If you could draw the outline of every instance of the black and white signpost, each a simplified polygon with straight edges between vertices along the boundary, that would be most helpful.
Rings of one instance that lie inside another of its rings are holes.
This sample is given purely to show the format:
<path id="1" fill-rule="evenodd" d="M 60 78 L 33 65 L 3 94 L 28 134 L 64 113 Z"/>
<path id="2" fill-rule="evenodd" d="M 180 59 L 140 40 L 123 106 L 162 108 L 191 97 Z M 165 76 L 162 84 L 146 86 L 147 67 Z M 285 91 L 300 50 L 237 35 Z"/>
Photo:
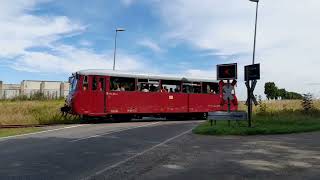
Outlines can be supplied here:
<path id="1" fill-rule="evenodd" d="M 248 126 L 251 127 L 252 125 L 252 104 L 252 100 L 256 106 L 258 103 L 253 93 L 258 79 L 260 79 L 260 64 L 254 64 L 252 65 L 245 66 L 245 78 L 247 90 L 248 99 L 247 97 L 246 105 L 248 106 Z M 250 81 L 252 82 L 250 87 Z"/>
<path id="2" fill-rule="evenodd" d="M 250 127 L 252 126 L 251 122 L 252 108 L 252 100 L 256 105 L 258 104 L 255 97 L 253 92 L 257 83 L 257 80 L 260 79 L 260 64 L 255 64 L 256 43 L 257 28 L 258 14 L 259 0 L 248 0 L 256 3 L 255 24 L 254 37 L 253 54 L 252 65 L 246 66 L 245 67 L 245 78 L 247 89 L 248 97 L 247 101 L 248 109 L 248 126 Z M 251 87 L 250 84 L 250 80 L 251 82 Z"/>

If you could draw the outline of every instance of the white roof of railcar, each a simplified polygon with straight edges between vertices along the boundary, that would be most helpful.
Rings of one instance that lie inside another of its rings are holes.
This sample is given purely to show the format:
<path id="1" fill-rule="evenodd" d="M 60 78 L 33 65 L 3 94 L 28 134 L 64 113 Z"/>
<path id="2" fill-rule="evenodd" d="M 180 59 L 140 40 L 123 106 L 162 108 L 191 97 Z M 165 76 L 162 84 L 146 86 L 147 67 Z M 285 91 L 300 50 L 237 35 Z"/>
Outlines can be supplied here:
<path id="1" fill-rule="evenodd" d="M 198 78 L 188 77 L 180 76 L 164 75 L 148 74 L 136 73 L 132 72 L 116 71 L 105 69 L 89 69 L 85 70 L 81 70 L 75 73 L 82 75 L 99 75 L 104 76 L 123 77 L 127 77 L 145 79 L 152 79 L 171 80 L 183 81 L 196 82 L 218 82 L 217 80 L 208 78 L 208 79 L 202 78 L 204 79 Z"/>

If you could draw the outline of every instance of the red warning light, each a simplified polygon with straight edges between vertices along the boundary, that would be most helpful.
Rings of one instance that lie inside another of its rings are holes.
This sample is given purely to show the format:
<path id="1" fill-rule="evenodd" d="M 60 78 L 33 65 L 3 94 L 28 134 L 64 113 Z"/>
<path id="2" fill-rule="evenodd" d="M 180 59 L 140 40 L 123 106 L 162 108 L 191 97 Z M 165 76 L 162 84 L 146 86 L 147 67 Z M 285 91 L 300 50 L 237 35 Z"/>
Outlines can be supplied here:
<path id="1" fill-rule="evenodd" d="M 237 64 L 235 63 L 233 64 L 227 64 L 217 65 L 217 79 L 220 80 L 230 80 L 237 79 Z"/>

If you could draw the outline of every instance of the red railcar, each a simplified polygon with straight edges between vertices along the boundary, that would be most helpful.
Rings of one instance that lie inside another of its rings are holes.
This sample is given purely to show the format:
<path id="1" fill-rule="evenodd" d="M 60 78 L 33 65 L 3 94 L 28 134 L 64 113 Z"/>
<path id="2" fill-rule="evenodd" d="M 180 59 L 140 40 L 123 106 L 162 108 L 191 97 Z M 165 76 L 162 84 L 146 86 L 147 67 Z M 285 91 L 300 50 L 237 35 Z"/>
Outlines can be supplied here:
<path id="1" fill-rule="evenodd" d="M 226 103 L 222 104 L 223 100 L 221 86 L 217 81 L 208 79 L 196 79 L 192 78 L 152 75 L 139 74 L 106 70 L 83 70 L 75 73 L 69 80 L 71 84 L 70 92 L 68 96 L 64 110 L 72 114 L 77 115 L 97 117 L 128 118 L 137 118 L 145 116 L 169 117 L 182 117 L 184 116 L 201 118 L 206 116 L 208 112 L 226 110 L 228 105 Z M 234 99 L 231 104 L 231 110 L 237 110 L 237 100 L 234 92 Z"/>

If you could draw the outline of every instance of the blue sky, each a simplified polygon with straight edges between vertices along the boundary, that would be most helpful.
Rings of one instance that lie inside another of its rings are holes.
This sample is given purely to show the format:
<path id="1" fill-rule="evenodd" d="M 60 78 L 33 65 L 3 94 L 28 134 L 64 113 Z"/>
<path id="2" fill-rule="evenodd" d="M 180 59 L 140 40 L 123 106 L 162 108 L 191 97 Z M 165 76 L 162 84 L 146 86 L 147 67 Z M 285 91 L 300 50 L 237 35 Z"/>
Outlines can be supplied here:
<path id="1" fill-rule="evenodd" d="M 114 43 L 114 34 L 117 27 L 125 28 L 126 32 L 120 32 L 118 38 L 117 69 L 124 71 L 147 72 L 198 77 L 208 77 L 215 78 L 215 64 L 237 62 L 239 66 L 239 94 L 244 97 L 245 93 L 243 82 L 243 66 L 250 63 L 251 59 L 255 5 L 247 0 L 231 0 L 227 1 L 207 0 L 122 0 L 115 1 L 105 0 L 80 1 L 76 0 L 61 1 L 45 0 L 5 0 L 0 2 L 0 24 L 2 28 L 0 32 L 0 79 L 7 83 L 17 83 L 25 79 L 50 80 L 66 80 L 71 73 L 80 69 L 95 68 L 112 68 Z M 269 81 L 275 81 L 277 85 L 291 91 L 297 91 L 301 93 L 310 92 L 319 95 L 319 82 L 313 73 L 320 67 L 316 45 L 320 40 L 319 36 L 310 36 L 319 32 L 320 26 L 315 23 L 320 14 L 316 8 L 320 3 L 315 0 L 304 2 L 296 0 L 284 0 L 280 2 L 273 0 L 265 1 L 261 0 L 260 7 L 257 52 L 257 60 L 262 66 L 262 78 L 257 88 L 257 94 L 263 94 L 263 83 Z M 309 66 L 309 70 L 301 70 L 301 66 Z M 297 81 L 302 82 L 303 86 L 297 86 Z M 286 8 L 289 3 L 291 8 Z"/>

